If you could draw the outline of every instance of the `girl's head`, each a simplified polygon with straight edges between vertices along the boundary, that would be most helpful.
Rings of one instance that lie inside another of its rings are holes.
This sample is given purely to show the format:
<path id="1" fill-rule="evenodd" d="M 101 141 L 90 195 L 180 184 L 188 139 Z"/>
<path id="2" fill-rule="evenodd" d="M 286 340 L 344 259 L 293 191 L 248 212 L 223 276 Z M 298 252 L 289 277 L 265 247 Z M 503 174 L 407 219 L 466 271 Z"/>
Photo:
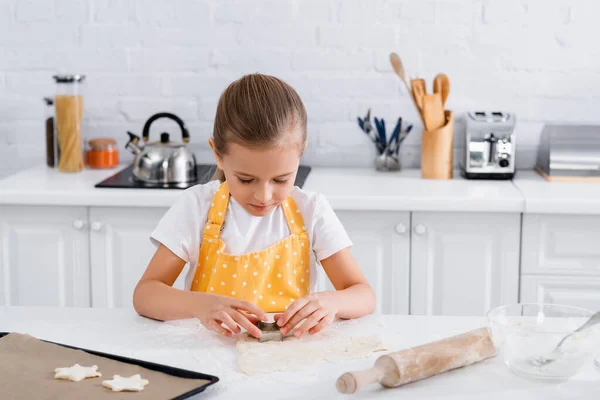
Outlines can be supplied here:
<path id="1" fill-rule="evenodd" d="M 252 215 L 262 216 L 267 214 L 287 197 L 293 187 L 301 156 L 306 146 L 307 126 L 307 115 L 303 104 L 297 92 L 290 86 L 281 80 L 272 76 L 257 74 L 246 75 L 230 84 L 221 95 L 218 104 L 215 119 L 213 137 L 209 140 L 216 157 L 218 169 L 215 178 L 222 181 L 227 180 L 231 195 Z"/>

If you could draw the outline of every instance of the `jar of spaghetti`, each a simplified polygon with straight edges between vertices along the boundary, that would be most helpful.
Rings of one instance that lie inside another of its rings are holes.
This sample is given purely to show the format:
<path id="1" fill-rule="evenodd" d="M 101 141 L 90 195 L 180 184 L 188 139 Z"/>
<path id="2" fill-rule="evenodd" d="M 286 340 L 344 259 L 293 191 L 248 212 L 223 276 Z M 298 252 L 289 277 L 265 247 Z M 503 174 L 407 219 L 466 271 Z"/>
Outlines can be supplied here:
<path id="1" fill-rule="evenodd" d="M 89 148 L 86 153 L 86 163 L 89 168 L 97 169 L 112 168 L 119 164 L 119 153 L 115 139 L 106 138 L 90 139 L 89 142 Z"/>
<path id="2" fill-rule="evenodd" d="M 70 173 L 83 171 L 85 167 L 84 163 L 83 134 L 81 129 L 84 108 L 83 101 L 82 88 L 85 75 L 68 75 L 53 75 L 57 85 L 56 94 L 54 98 L 56 137 L 60 153 L 57 166 L 59 172 L 65 172 Z"/>

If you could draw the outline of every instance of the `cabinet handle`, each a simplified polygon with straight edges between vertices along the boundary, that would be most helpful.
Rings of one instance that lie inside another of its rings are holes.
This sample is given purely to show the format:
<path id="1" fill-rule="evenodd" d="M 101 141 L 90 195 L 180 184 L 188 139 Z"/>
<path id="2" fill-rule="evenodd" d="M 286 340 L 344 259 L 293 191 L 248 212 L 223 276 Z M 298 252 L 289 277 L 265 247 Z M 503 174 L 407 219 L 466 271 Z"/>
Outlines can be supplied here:
<path id="1" fill-rule="evenodd" d="M 414 230 L 415 234 L 420 235 L 422 235 L 426 233 L 427 231 L 426 227 L 424 225 L 420 224 L 419 224 L 415 226 Z"/>
<path id="2" fill-rule="evenodd" d="M 75 228 L 77 230 L 82 230 L 85 226 L 85 225 L 84 221 L 80 219 L 77 219 L 73 221 L 73 228 Z"/>
<path id="3" fill-rule="evenodd" d="M 91 229 L 94 231 L 100 231 L 102 228 L 102 223 L 97 221 L 93 221 L 91 225 Z"/>
<path id="4" fill-rule="evenodd" d="M 400 223 L 395 226 L 395 230 L 397 234 L 402 234 L 406 233 L 406 226 L 404 224 Z"/>

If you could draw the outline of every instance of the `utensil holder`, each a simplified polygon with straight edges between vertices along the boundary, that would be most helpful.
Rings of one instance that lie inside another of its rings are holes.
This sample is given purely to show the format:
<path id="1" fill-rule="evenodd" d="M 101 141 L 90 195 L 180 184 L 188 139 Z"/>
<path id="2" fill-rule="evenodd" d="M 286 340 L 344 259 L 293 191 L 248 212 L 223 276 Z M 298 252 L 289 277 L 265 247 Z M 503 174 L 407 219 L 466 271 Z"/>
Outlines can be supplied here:
<path id="1" fill-rule="evenodd" d="M 421 151 L 421 177 L 424 179 L 453 179 L 453 131 L 454 127 L 453 112 L 449 110 L 445 110 L 445 125 L 438 129 L 430 131 L 422 130 Z"/>
<path id="2" fill-rule="evenodd" d="M 401 168 L 399 158 L 396 154 L 388 154 L 384 153 L 377 156 L 375 160 L 375 167 L 377 171 L 399 171 Z"/>

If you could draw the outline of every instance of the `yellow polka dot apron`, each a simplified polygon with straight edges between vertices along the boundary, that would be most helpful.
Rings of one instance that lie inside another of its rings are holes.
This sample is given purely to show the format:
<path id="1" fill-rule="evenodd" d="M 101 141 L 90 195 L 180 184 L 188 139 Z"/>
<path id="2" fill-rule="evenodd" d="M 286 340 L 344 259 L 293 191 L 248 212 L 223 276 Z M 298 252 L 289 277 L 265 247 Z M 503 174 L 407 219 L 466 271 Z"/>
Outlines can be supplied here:
<path id="1" fill-rule="evenodd" d="M 232 255 L 225 252 L 225 245 L 220 237 L 224 223 L 230 195 L 227 183 L 223 182 L 220 186 L 213 199 L 204 230 L 196 271 L 190 290 L 228 296 L 241 299 L 254 303 L 265 312 L 282 312 L 293 302 L 309 293 L 310 283 L 310 272 L 309 255 L 310 244 L 303 219 L 293 199 L 289 197 L 281 204 L 291 235 L 265 249 L 245 254 Z"/>

